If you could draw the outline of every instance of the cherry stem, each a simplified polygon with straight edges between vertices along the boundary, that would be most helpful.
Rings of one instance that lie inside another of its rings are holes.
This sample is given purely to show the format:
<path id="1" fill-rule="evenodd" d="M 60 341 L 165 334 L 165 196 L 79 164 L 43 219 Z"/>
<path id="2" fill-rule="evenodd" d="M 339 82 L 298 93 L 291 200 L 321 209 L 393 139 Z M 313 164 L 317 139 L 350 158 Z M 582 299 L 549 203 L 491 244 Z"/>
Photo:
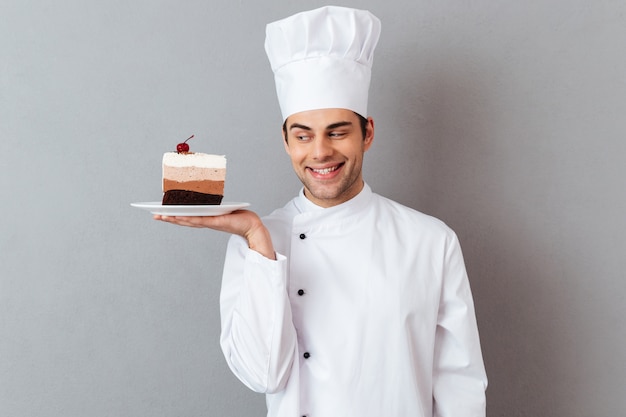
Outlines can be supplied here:
<path id="1" fill-rule="evenodd" d="M 183 143 L 185 143 L 190 139 L 194 137 L 194 135 L 191 135 L 190 137 L 186 139 Z"/>

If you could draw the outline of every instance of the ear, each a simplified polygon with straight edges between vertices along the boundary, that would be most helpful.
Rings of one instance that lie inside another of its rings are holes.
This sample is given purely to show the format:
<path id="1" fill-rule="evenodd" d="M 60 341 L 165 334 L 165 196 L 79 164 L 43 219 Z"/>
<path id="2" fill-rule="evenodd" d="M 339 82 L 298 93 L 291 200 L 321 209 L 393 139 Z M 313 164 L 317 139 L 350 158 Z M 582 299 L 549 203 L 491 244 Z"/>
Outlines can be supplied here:
<path id="1" fill-rule="evenodd" d="M 283 143 L 284 147 L 285 150 L 288 155 L 290 154 L 290 150 L 288 140 L 284 130 L 281 130 L 281 135 L 283 139 Z"/>
<path id="2" fill-rule="evenodd" d="M 371 146 L 374 139 L 374 121 L 372 117 L 368 117 L 368 121 L 366 129 L 366 134 L 364 140 L 364 150 L 367 151 L 370 147 Z"/>

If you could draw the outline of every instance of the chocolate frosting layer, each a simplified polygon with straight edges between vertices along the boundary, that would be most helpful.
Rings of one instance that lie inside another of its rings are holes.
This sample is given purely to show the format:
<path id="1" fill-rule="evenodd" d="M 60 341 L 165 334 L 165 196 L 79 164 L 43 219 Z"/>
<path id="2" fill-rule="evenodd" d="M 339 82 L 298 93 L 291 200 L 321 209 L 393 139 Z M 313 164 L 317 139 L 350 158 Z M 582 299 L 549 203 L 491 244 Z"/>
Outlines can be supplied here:
<path id="1" fill-rule="evenodd" d="M 163 197 L 162 204 L 165 205 L 219 205 L 223 199 L 223 195 L 209 194 L 183 190 L 170 190 L 165 192 Z"/>

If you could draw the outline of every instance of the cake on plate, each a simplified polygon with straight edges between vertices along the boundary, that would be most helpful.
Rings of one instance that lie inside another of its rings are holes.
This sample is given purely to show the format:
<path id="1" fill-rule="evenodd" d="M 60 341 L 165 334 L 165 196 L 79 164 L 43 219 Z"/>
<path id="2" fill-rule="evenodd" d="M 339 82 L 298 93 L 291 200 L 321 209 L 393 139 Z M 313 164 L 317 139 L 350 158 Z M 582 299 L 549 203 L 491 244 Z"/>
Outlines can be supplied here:
<path id="1" fill-rule="evenodd" d="M 226 158 L 222 155 L 214 155 L 196 152 L 189 152 L 189 147 L 185 142 L 177 146 L 177 152 L 164 152 L 162 163 L 163 205 L 219 205 L 223 198 L 226 173 Z"/>

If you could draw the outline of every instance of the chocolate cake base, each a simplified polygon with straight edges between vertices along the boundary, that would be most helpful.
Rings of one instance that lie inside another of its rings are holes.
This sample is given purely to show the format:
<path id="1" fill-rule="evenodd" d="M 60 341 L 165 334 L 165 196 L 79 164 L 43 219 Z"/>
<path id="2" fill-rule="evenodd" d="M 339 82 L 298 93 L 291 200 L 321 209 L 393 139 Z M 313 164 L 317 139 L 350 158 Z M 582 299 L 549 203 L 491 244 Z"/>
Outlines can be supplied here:
<path id="1" fill-rule="evenodd" d="M 162 204 L 165 205 L 220 205 L 222 200 L 223 195 L 208 194 L 191 191 L 181 190 L 169 190 L 164 193 Z"/>

